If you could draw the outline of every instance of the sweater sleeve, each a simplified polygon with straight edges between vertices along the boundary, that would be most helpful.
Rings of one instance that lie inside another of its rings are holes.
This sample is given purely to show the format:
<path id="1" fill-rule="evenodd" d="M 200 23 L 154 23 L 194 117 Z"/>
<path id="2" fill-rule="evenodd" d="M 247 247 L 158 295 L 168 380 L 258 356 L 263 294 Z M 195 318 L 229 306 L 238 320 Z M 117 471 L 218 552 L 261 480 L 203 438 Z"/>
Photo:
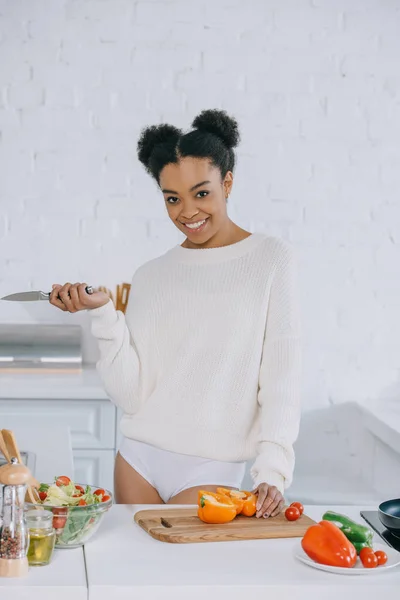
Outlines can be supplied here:
<path id="1" fill-rule="evenodd" d="M 137 411 L 139 402 L 138 394 L 139 374 L 140 367 L 138 355 L 133 343 L 124 315 L 121 311 L 116 311 L 113 303 L 111 300 L 105 305 L 90 311 L 92 333 L 97 340 L 100 352 L 100 356 L 96 366 L 104 387 L 112 402 L 122 409 L 125 413 L 133 414 Z"/>
<path id="2" fill-rule="evenodd" d="M 258 402 L 261 408 L 261 425 L 257 457 L 251 469 L 251 474 L 256 486 L 264 482 L 275 486 L 282 492 L 289 487 L 292 481 L 295 461 L 293 445 L 298 436 L 301 408 L 300 404 L 301 374 L 301 349 L 300 320 L 297 289 L 296 263 L 292 247 L 285 243 L 283 250 L 277 258 L 275 271 L 271 286 L 259 378 Z"/>

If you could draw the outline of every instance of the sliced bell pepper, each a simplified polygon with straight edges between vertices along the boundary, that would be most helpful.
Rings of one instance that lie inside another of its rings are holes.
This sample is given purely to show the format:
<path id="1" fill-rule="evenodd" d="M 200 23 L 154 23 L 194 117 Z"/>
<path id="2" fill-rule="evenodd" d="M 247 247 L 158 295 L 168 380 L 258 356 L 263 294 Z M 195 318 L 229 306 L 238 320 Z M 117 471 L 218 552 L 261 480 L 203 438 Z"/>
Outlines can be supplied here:
<path id="1" fill-rule="evenodd" d="M 253 517 L 256 512 L 256 508 L 257 496 L 251 492 L 245 492 L 246 496 L 241 514 L 246 515 L 244 516 Z"/>
<path id="2" fill-rule="evenodd" d="M 309 527 L 304 536 L 301 543 L 303 549 L 308 556 L 317 563 L 338 567 L 352 568 L 355 564 L 358 557 L 354 546 L 337 526 L 328 521 L 322 521 Z"/>
<path id="3" fill-rule="evenodd" d="M 346 516 L 332 511 L 327 511 L 322 518 L 323 520 L 332 522 L 338 526 L 350 542 L 352 542 L 355 547 L 358 555 L 363 547 L 373 547 L 373 534 L 372 530 L 365 526 L 355 522 Z"/>
<path id="4" fill-rule="evenodd" d="M 229 497 L 236 505 L 238 510 L 238 514 L 250 517 L 254 515 L 256 511 L 256 503 L 257 499 L 256 495 L 250 492 L 242 490 L 234 490 L 223 488 L 217 488 L 217 492 L 225 495 Z"/>
<path id="5" fill-rule="evenodd" d="M 198 516 L 203 522 L 213 524 L 220 524 L 230 522 L 235 518 L 237 513 L 235 504 L 233 502 L 227 495 L 200 490 L 198 496 Z"/>
<path id="6" fill-rule="evenodd" d="M 244 493 L 240 491 L 232 489 L 222 487 L 218 487 L 217 489 L 217 493 L 225 495 L 230 497 L 233 492 L 235 492 L 238 496 L 243 497 L 244 497 Z"/>
<path id="7" fill-rule="evenodd" d="M 245 497 L 244 493 L 239 491 L 223 488 L 217 488 L 217 493 L 224 495 L 230 498 L 235 505 L 236 509 L 236 513 L 237 515 L 241 513 L 243 509 Z"/>

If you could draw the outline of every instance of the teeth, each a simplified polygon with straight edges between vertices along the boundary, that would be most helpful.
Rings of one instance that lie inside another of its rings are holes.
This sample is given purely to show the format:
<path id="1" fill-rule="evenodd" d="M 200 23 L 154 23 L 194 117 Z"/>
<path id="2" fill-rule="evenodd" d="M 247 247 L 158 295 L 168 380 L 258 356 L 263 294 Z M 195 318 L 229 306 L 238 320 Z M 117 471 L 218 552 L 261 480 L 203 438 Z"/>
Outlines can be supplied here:
<path id="1" fill-rule="evenodd" d="M 197 229 L 202 226 L 205 222 L 205 219 L 196 223 L 190 224 L 186 224 L 187 227 L 191 229 Z"/>

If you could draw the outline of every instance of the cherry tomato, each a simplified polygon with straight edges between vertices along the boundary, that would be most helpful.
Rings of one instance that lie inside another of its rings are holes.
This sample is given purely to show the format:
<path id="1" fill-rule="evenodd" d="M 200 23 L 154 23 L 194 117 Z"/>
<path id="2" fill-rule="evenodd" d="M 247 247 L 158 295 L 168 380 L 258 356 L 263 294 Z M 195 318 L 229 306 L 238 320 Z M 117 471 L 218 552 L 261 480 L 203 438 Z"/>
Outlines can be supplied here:
<path id="1" fill-rule="evenodd" d="M 303 514 L 304 510 L 304 509 L 303 505 L 299 502 L 294 502 L 289 506 L 296 507 L 299 511 L 301 516 Z"/>
<path id="2" fill-rule="evenodd" d="M 94 493 L 94 495 L 100 496 L 104 496 L 105 494 L 105 490 L 100 488 L 101 489 L 97 489 Z"/>
<path id="3" fill-rule="evenodd" d="M 295 521 L 300 518 L 300 512 L 298 508 L 294 506 L 290 506 L 286 509 L 285 514 L 285 516 L 288 521 Z"/>
<path id="4" fill-rule="evenodd" d="M 47 493 L 45 492 L 39 492 L 39 497 L 41 501 L 44 501 L 47 497 Z"/>
<path id="5" fill-rule="evenodd" d="M 108 495 L 104 495 L 102 498 L 102 502 L 106 502 L 110 500 L 110 496 Z"/>
<path id="6" fill-rule="evenodd" d="M 86 502 L 83 498 L 81 498 L 78 504 L 78 506 L 86 506 L 87 503 Z"/>
<path id="7" fill-rule="evenodd" d="M 53 520 L 53 525 L 54 529 L 63 529 L 65 525 L 66 521 L 66 518 L 62 517 L 54 517 Z"/>
<path id="8" fill-rule="evenodd" d="M 375 555 L 373 551 L 367 552 L 363 552 L 363 550 L 367 550 L 365 547 L 360 553 L 360 559 L 362 563 L 365 568 L 376 568 L 378 565 L 378 559 L 376 555 Z"/>
<path id="9" fill-rule="evenodd" d="M 85 491 L 83 487 L 79 485 L 75 485 L 76 490 L 78 490 L 81 494 L 82 496 L 85 492 Z"/>
<path id="10" fill-rule="evenodd" d="M 52 510 L 54 516 L 53 519 L 53 527 L 56 529 L 63 529 L 67 521 L 68 509 L 67 507 L 53 507 Z"/>
<path id="11" fill-rule="evenodd" d="M 374 553 L 373 549 L 370 547 L 364 547 L 366 548 L 362 548 L 359 554 L 361 561 L 363 558 L 363 557 L 369 554 Z"/>
<path id="12" fill-rule="evenodd" d="M 375 556 L 377 557 L 378 563 L 379 566 L 386 564 L 386 563 L 388 559 L 387 555 L 384 551 L 380 550 L 379 550 L 375 552 Z"/>
<path id="13" fill-rule="evenodd" d="M 69 484 L 71 480 L 67 477 L 65 476 L 61 476 L 56 479 L 56 484 L 58 487 L 70 485 Z"/>
<path id="14" fill-rule="evenodd" d="M 52 511 L 54 515 L 58 515 L 56 516 L 63 515 L 67 515 L 68 513 L 68 507 L 53 507 Z"/>
<path id="15" fill-rule="evenodd" d="M 56 516 L 54 517 L 53 518 L 53 525 L 54 529 L 63 529 L 65 526 L 67 519 L 67 517 L 62 517 Z"/>

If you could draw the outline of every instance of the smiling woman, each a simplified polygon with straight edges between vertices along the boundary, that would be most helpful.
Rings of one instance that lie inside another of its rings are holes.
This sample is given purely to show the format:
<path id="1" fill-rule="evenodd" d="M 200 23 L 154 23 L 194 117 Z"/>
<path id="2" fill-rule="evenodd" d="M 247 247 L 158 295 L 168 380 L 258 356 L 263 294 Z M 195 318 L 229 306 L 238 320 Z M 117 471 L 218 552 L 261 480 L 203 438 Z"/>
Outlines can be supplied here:
<path id="1" fill-rule="evenodd" d="M 228 217 L 227 200 L 233 185 L 234 149 L 239 140 L 238 123 L 223 111 L 206 110 L 194 120 L 192 130 L 185 134 L 171 125 L 150 126 L 143 131 L 138 143 L 138 158 L 159 185 L 170 220 L 185 236 L 185 241 L 161 256 L 141 266 L 134 275 L 126 314 L 116 310 L 107 295 L 97 292 L 87 295 L 84 283 L 55 285 L 50 301 L 63 310 L 90 309 L 93 335 L 98 339 L 100 355 L 97 367 L 110 399 L 123 410 L 121 429 L 124 436 L 115 464 L 115 493 L 117 501 L 123 503 L 196 503 L 199 489 L 215 492 L 219 487 L 240 488 L 248 459 L 255 458 L 251 471 L 257 495 L 257 517 L 277 515 L 284 506 L 283 492 L 291 483 L 294 465 L 293 444 L 297 436 L 300 416 L 300 322 L 298 310 L 295 260 L 291 246 L 279 239 L 243 230 Z"/>
<path id="2" fill-rule="evenodd" d="M 205 111 L 194 120 L 193 125 L 194 129 L 185 135 L 173 126 L 167 125 L 153 126 L 144 130 L 138 144 L 139 159 L 159 184 L 164 196 L 169 216 L 174 223 L 188 238 L 182 246 L 190 248 L 203 248 L 229 244 L 244 238 L 249 234 L 237 226 L 228 218 L 226 202 L 232 188 L 235 157 L 233 149 L 239 142 L 239 134 L 237 122 L 221 111 L 210 111 Z"/>
<path id="3" fill-rule="evenodd" d="M 164 168 L 161 178 L 162 191 L 164 195 L 169 216 L 174 223 L 187 237 L 183 247 L 211 247 L 214 243 L 218 243 L 218 238 L 223 235 L 224 230 L 233 224 L 227 219 L 226 200 L 229 194 L 229 185 L 231 181 L 229 177 L 225 183 L 221 184 L 221 175 L 219 169 L 213 166 L 203 159 L 197 159 L 188 157 L 182 159 L 178 165 L 169 165 Z M 194 186 L 184 188 L 185 184 L 190 186 L 190 181 L 199 181 Z M 179 190 L 173 191 L 170 187 L 178 188 L 177 182 L 181 185 Z M 241 238 L 240 231 L 236 232 Z"/>

